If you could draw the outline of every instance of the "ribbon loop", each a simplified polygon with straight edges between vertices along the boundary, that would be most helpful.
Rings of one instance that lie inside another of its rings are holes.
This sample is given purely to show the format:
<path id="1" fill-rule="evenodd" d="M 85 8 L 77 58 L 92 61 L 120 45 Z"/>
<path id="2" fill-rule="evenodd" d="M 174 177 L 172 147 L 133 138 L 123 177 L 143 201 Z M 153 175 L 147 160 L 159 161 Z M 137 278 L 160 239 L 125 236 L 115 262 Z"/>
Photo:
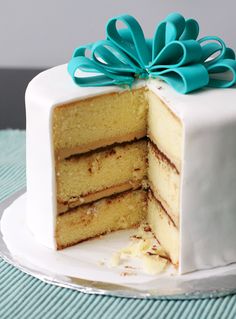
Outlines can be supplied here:
<path id="1" fill-rule="evenodd" d="M 196 40 L 199 34 L 199 25 L 197 21 L 193 19 L 187 19 L 185 23 L 185 28 L 182 34 L 179 39 L 179 40 L 183 41 L 184 40 Z"/>
<path id="2" fill-rule="evenodd" d="M 183 94 L 185 94 L 198 89 L 207 85 L 209 81 L 208 73 L 206 69 L 200 64 L 194 64 L 196 65 L 185 66 L 177 68 L 162 71 L 160 75 L 158 76 L 174 88 L 179 92 Z"/>
<path id="3" fill-rule="evenodd" d="M 223 40 L 218 37 L 212 36 L 208 37 L 210 36 L 199 39 L 198 42 L 201 44 L 205 42 L 207 42 L 207 43 L 202 45 L 203 57 L 203 62 L 204 60 L 206 64 L 209 65 L 213 64 L 217 62 L 221 59 L 224 58 L 226 51 L 226 46 Z M 213 55 L 218 52 L 220 53 L 216 56 Z"/>
<path id="4" fill-rule="evenodd" d="M 151 71 L 160 69 L 165 68 L 169 69 L 170 68 L 174 68 L 189 64 L 190 63 L 199 63 L 202 57 L 202 53 L 200 45 L 196 41 L 192 40 L 187 40 L 185 41 L 175 41 L 171 42 L 166 46 L 162 50 L 152 63 L 151 67 Z"/>
<path id="5" fill-rule="evenodd" d="M 236 64 L 234 51 L 226 46 L 223 40 L 216 36 L 204 37 L 198 40 L 199 28 L 198 22 L 193 19 L 186 19 L 178 13 L 174 13 L 167 16 L 157 27 L 153 39 L 146 39 L 140 25 L 136 19 L 129 15 L 123 15 L 110 19 L 107 24 L 106 29 L 107 39 L 90 44 L 82 46 L 76 49 L 68 65 L 68 71 L 76 84 L 83 86 L 132 85 L 137 78 L 161 78 L 179 92 L 185 94 L 206 86 L 213 87 L 224 88 L 232 86 L 236 83 Z M 78 69 L 86 72 L 95 73 L 95 74 L 88 76 L 78 73 Z M 122 23 L 124 27 L 118 29 L 118 23 Z M 230 79 L 227 74 L 231 75 Z"/>
<path id="6" fill-rule="evenodd" d="M 115 44 L 121 49 L 128 55 L 134 59 L 137 63 L 144 67 L 149 63 L 151 57 L 147 47 L 145 38 L 141 27 L 135 18 L 131 16 L 127 15 L 123 15 L 110 19 L 107 24 L 106 30 L 108 39 Z M 127 30 L 120 32 L 117 29 L 116 24 L 118 21 L 123 22 L 127 26 Z"/>
<path id="7" fill-rule="evenodd" d="M 153 38 L 152 59 L 156 59 L 155 58 L 160 52 L 163 48 L 171 42 L 176 40 L 180 37 L 184 30 L 185 26 L 185 20 L 181 15 L 177 13 L 173 13 L 173 14 L 168 15 L 165 20 L 160 23 L 157 27 Z"/>
<path id="8" fill-rule="evenodd" d="M 233 86 L 236 82 L 236 61 L 231 59 L 225 59 L 223 60 L 210 66 L 209 65 L 208 70 L 210 77 L 208 86 L 210 87 L 227 88 Z M 217 77 L 215 76 L 217 73 Z"/>
<path id="9" fill-rule="evenodd" d="M 92 57 L 94 61 L 102 66 L 107 70 L 111 71 L 112 72 L 120 72 L 121 69 L 123 73 L 129 72 L 127 73 L 140 73 L 143 69 L 138 66 L 126 55 L 118 48 L 108 41 L 104 40 L 105 41 L 97 41 L 92 48 Z"/>

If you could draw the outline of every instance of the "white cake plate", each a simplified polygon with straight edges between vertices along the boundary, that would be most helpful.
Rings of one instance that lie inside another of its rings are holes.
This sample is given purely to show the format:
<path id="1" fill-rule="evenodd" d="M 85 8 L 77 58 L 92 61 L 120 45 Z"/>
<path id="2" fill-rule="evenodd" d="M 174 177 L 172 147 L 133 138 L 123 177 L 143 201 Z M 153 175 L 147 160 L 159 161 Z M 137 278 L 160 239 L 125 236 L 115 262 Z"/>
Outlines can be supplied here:
<path id="1" fill-rule="evenodd" d="M 49 249 L 37 243 L 26 227 L 25 218 L 25 207 L 27 195 L 23 189 L 0 204 L 0 218 L 1 222 L 0 239 L 0 256 L 6 261 L 24 272 L 48 283 L 88 293 L 135 298 L 178 299 L 211 298 L 236 293 L 236 264 L 232 264 L 224 267 L 190 273 L 180 276 L 176 274 L 175 270 L 170 267 L 167 272 L 155 276 L 144 274 L 138 260 L 134 261 L 127 260 L 118 267 L 110 267 L 109 262 L 113 253 L 124 247 L 128 244 L 130 235 L 132 231 L 123 231 L 117 232 L 91 240 L 85 242 L 58 252 Z"/>

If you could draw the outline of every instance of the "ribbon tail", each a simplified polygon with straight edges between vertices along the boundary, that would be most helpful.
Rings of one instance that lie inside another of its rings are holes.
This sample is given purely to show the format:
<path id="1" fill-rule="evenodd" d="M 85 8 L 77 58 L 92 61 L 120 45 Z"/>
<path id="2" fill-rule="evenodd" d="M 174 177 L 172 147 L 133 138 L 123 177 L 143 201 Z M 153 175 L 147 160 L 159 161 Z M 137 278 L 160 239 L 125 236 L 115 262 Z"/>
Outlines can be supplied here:
<path id="1" fill-rule="evenodd" d="M 208 73 L 206 69 L 203 65 L 199 64 L 195 64 L 193 65 L 185 66 L 162 71 L 162 72 L 151 73 L 151 76 L 160 78 L 166 82 L 171 86 L 178 92 L 184 94 L 194 91 L 203 87 L 207 85 L 209 81 L 209 77 Z"/>

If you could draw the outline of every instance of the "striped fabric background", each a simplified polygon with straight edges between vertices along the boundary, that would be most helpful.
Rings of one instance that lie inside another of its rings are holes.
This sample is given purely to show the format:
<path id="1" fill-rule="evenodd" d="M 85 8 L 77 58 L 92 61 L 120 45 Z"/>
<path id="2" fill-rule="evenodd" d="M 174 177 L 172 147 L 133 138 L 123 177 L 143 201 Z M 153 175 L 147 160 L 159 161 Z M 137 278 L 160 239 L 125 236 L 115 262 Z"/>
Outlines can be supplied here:
<path id="1" fill-rule="evenodd" d="M 194 318 L 199 319 L 211 318 L 218 319 L 236 319 L 236 295 L 215 299 L 176 301 L 140 300 L 119 298 L 103 296 L 88 295 L 67 289 L 52 286 L 21 272 L 0 259 L 0 319 L 36 319 L 40 318 L 45 319 L 62 319 L 73 318 L 86 319 L 107 318 L 111 319 L 115 318 L 130 319 L 148 318 L 169 319 L 186 318 L 190 319 Z M 25 131 L 18 131 L 9 130 L 7 131 L 0 131 L 0 201 L 5 199 L 11 194 L 25 186 Z"/>

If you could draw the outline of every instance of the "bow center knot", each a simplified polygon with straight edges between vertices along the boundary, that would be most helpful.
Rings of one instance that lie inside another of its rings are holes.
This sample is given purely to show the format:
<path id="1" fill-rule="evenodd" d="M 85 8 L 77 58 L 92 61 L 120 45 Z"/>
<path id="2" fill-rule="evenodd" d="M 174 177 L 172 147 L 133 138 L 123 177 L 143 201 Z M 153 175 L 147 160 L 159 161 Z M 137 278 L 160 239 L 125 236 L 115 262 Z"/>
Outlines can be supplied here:
<path id="1" fill-rule="evenodd" d="M 143 70 L 139 72 L 141 73 L 136 73 L 134 76 L 135 79 L 148 79 L 149 77 L 149 73 L 147 69 L 143 69 Z"/>

